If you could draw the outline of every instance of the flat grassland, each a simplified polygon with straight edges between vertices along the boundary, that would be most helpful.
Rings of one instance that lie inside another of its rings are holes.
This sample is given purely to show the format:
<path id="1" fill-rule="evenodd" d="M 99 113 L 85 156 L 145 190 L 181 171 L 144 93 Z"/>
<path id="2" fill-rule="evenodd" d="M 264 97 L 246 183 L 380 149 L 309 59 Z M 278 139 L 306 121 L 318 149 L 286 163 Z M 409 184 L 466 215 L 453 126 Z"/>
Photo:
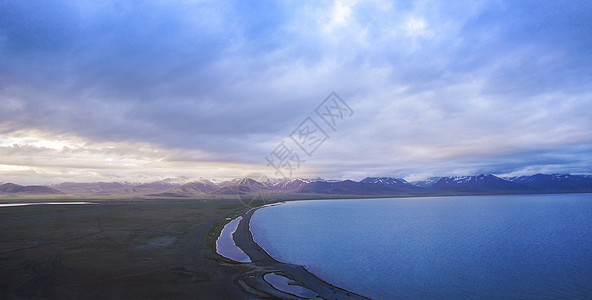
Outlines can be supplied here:
<path id="1" fill-rule="evenodd" d="M 228 261 L 220 260 L 213 250 L 214 241 L 226 218 L 245 212 L 245 206 L 236 199 L 122 199 L 79 200 L 97 203 L 89 205 L 43 205 L 12 207 L 0 207 L 0 299 L 27 299 L 34 298 L 71 299 L 230 299 L 243 298 L 247 296 L 235 282 L 241 271 L 238 266 Z M 50 202 L 52 199 L 39 199 L 35 201 Z M 14 202 L 3 198 L 1 202 Z M 35 202 L 29 199 L 20 202 Z"/>

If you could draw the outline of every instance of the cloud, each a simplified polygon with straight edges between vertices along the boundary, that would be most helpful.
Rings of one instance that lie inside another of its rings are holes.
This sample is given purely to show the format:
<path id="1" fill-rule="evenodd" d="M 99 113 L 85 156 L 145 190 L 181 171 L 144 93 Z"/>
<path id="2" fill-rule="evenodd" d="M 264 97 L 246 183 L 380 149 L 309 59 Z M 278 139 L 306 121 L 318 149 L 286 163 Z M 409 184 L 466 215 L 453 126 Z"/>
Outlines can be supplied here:
<path id="1" fill-rule="evenodd" d="M 11 153 L 11 162 L 2 157 L 0 164 L 39 167 L 30 161 L 51 160 L 56 163 L 45 167 L 50 174 L 60 167 L 89 169 L 89 179 L 105 166 L 102 159 L 113 158 L 113 165 L 126 163 L 119 160 L 123 152 L 140 154 L 146 162 L 175 160 L 200 165 L 199 171 L 228 177 L 247 169 L 265 169 L 264 157 L 294 129 L 332 91 L 336 91 L 356 112 L 306 164 L 301 176 L 345 177 L 366 174 L 417 176 L 421 174 L 465 172 L 516 172 L 549 166 L 558 171 L 591 172 L 586 151 L 571 153 L 574 147 L 591 144 L 591 83 L 592 38 L 588 33 L 592 11 L 590 4 L 581 2 L 564 5 L 534 1 L 453 1 L 445 3 L 420 0 L 403 3 L 387 1 L 342 1 L 259 3 L 223 1 L 201 1 L 172 3 L 159 1 L 82 3 L 66 0 L 51 2 L 3 2 L 0 6 L 0 134 L 5 144 L 24 133 L 42 132 L 41 140 L 59 142 L 66 137 L 100 145 L 116 144 L 120 154 L 101 146 L 95 152 L 73 153 L 51 150 L 22 139 L 2 150 Z M 146 170 L 146 164 L 139 163 L 132 172 L 112 171 L 122 178 Z M 548 153 L 568 153 L 560 160 L 546 158 Z M 159 155 L 146 155 L 143 149 L 158 149 Z M 169 164 L 165 172 L 184 173 Z M 222 174 L 216 166 L 233 165 Z"/>

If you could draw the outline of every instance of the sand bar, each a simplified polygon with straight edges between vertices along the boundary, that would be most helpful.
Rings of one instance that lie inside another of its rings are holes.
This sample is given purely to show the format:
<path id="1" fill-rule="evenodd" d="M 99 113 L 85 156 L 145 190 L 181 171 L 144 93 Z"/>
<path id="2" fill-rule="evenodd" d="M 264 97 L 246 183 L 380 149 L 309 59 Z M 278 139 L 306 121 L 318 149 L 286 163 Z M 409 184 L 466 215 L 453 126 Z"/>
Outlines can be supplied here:
<path id="1" fill-rule="evenodd" d="M 40 202 L 36 203 L 6 203 L 0 204 L 0 207 L 15 207 L 22 206 L 41 205 L 80 205 L 93 204 L 97 204 L 99 203 L 87 202 Z"/>
<path id="2" fill-rule="evenodd" d="M 234 235 L 235 244 L 240 248 L 251 258 L 251 270 L 239 278 L 238 282 L 244 290 L 262 292 L 266 294 L 284 299 L 303 299 L 294 295 L 280 291 L 272 287 L 264 278 L 265 275 L 271 272 L 279 273 L 283 276 L 292 280 L 291 285 L 299 285 L 318 294 L 322 299 L 370 299 L 332 285 L 320 279 L 313 274 L 307 271 L 303 266 L 292 264 L 279 262 L 273 258 L 254 241 L 250 229 L 250 221 L 252 216 L 256 209 L 252 209 L 244 214 Z"/>

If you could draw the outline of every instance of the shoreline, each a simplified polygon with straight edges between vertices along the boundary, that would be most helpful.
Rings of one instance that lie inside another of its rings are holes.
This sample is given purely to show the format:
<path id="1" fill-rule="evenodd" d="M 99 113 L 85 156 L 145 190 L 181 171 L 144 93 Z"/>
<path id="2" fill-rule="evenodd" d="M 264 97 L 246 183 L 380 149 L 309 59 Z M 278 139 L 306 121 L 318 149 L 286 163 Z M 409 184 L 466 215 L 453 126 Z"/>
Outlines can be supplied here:
<path id="1" fill-rule="evenodd" d="M 277 261 L 254 241 L 250 227 L 250 220 L 255 211 L 262 207 L 255 207 L 242 214 L 242 218 L 233 236 L 236 246 L 249 256 L 252 262 L 243 264 L 250 269 L 237 279 L 237 283 L 244 291 L 256 296 L 262 296 L 266 295 L 286 299 L 301 299 L 303 298 L 279 290 L 275 288 L 264 279 L 264 275 L 270 273 L 280 274 L 292 280 L 298 285 L 313 291 L 317 293 L 319 297 L 326 299 L 371 299 L 355 293 L 335 286 L 319 278 L 300 265 L 285 263 Z"/>

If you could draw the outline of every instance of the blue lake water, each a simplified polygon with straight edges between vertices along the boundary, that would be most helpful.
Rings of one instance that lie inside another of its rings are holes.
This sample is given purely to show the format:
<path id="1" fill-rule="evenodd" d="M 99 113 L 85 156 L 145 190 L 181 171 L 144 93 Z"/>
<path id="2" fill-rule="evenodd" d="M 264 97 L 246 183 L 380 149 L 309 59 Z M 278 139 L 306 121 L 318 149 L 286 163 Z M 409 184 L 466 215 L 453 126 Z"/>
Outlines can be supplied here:
<path id="1" fill-rule="evenodd" d="M 546 299 L 553 298 L 576 299 L 592 299 L 592 194 L 556 195 L 484 196 L 383 199 L 297 201 L 260 209 L 252 216 L 251 227 L 255 241 L 278 260 L 302 265 L 321 278 L 336 285 L 375 299 Z"/>

